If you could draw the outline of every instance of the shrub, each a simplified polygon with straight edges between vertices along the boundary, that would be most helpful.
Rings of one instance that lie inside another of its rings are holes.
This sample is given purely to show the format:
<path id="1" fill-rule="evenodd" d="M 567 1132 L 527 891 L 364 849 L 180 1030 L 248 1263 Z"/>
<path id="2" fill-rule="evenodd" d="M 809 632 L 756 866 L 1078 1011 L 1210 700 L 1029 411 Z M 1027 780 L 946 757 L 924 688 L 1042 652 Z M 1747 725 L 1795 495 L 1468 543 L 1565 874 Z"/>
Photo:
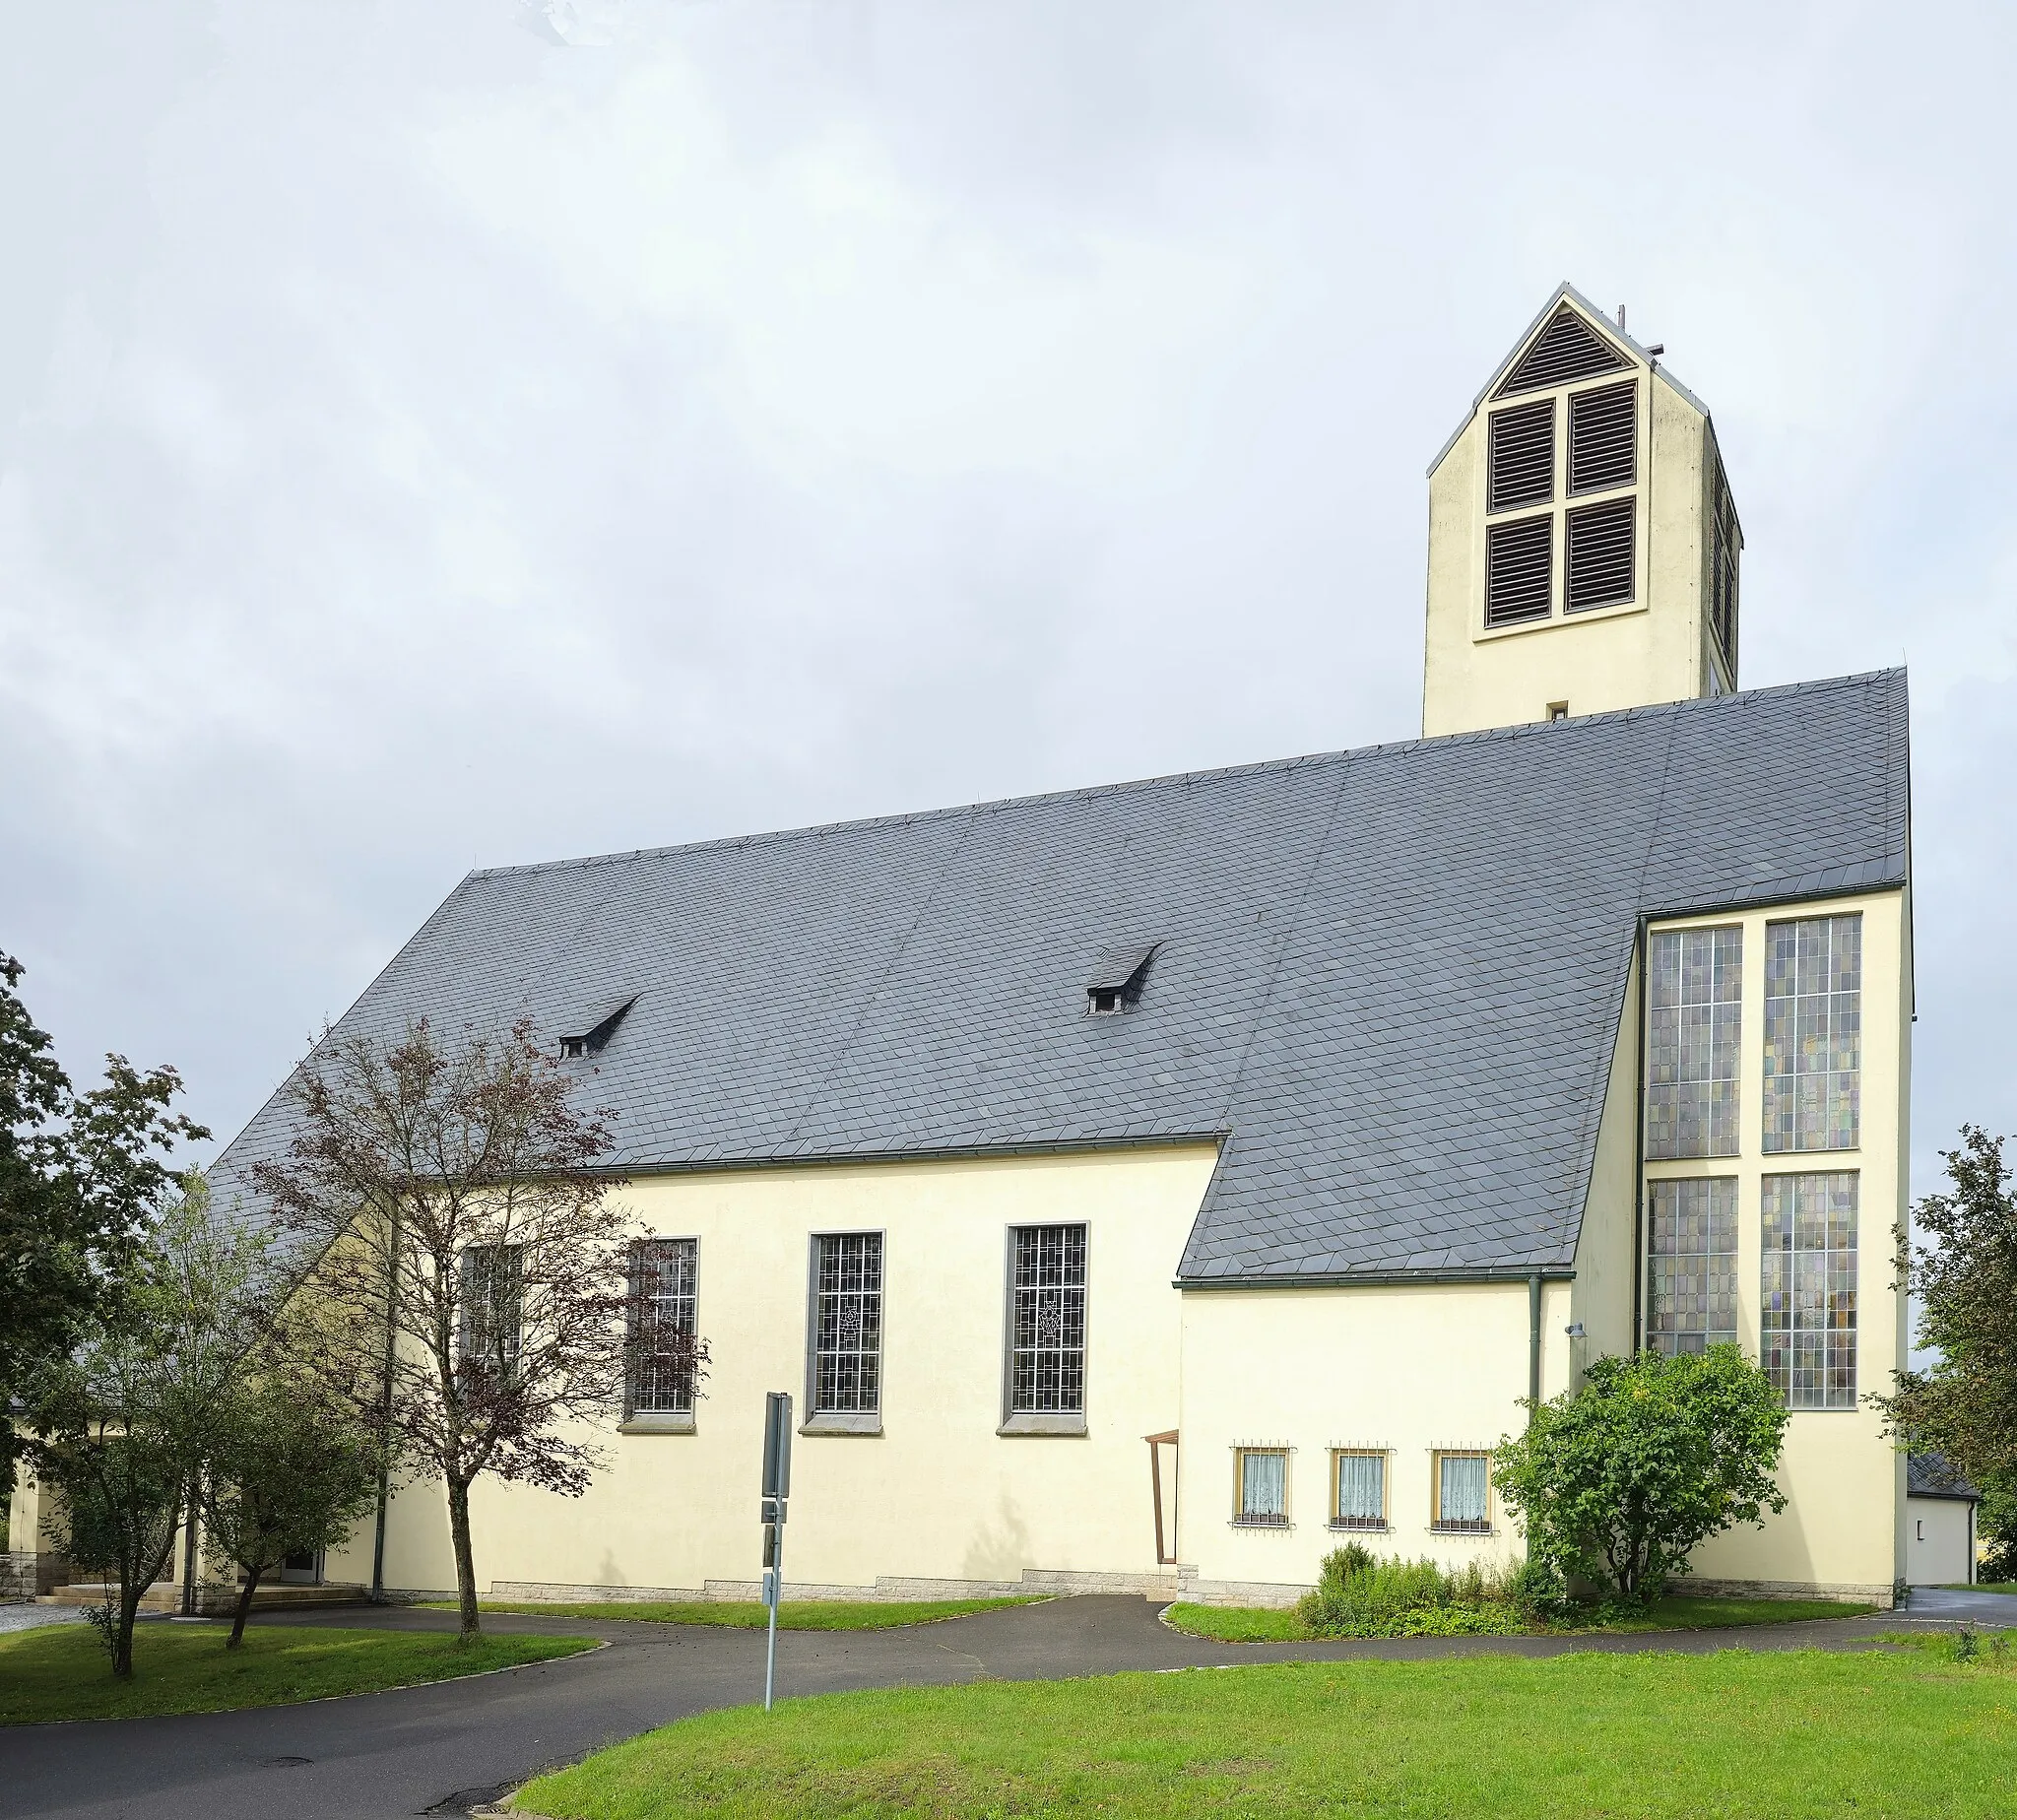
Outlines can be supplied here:
<path id="1" fill-rule="evenodd" d="M 1709 1536 L 1786 1507 L 1774 1477 L 1788 1416 L 1783 1401 L 1764 1373 L 1731 1344 L 1718 1344 L 1698 1354 L 1598 1359 L 1581 1389 L 1534 1406 L 1525 1434 L 1500 1440 L 1493 1475 L 1506 1503 L 1524 1524 L 1530 1555 L 1563 1576 L 1591 1580 L 1619 1597 L 1649 1602 L 1659 1595 L 1668 1577 L 1686 1572 L 1689 1552 Z"/>
<path id="2" fill-rule="evenodd" d="M 1307 1628 L 1319 1635 L 1376 1637 L 1425 1635 L 1513 1634 L 1527 1628 L 1527 1617 L 1508 1593 L 1518 1575 L 1502 1575 L 1473 1563 L 1448 1575 L 1432 1561 L 1374 1557 L 1356 1543 L 1333 1551 L 1323 1562 L 1317 1587 L 1298 1603 L 1298 1615 Z"/>

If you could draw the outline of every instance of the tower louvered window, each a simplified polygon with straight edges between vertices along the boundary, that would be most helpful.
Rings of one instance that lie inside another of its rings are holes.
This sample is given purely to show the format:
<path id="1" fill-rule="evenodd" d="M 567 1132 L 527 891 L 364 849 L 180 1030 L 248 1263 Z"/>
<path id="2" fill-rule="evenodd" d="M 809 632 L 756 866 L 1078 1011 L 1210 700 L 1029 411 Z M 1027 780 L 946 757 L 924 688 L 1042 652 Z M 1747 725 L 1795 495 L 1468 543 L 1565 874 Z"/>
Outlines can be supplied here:
<path id="1" fill-rule="evenodd" d="M 1552 513 L 1488 527 L 1487 537 L 1485 622 L 1490 628 L 1547 617 L 1551 609 Z"/>
<path id="2" fill-rule="evenodd" d="M 1566 587 L 1564 600 L 1568 611 L 1584 611 L 1630 601 L 1634 593 L 1635 499 L 1629 497 L 1568 512 L 1565 543 Z"/>
<path id="3" fill-rule="evenodd" d="M 1548 389 L 1600 373 L 1622 369 L 1629 363 L 1623 353 L 1594 330 L 1579 313 L 1565 304 L 1531 345 L 1499 388 L 1496 396 L 1503 398 L 1526 392 Z"/>
<path id="4" fill-rule="evenodd" d="M 1574 494 L 1630 486 L 1636 478 L 1636 380 L 1576 394 L 1569 400 L 1569 491 Z"/>
<path id="5" fill-rule="evenodd" d="M 1545 502 L 1554 496 L 1555 411 L 1552 399 L 1494 413 L 1490 418 L 1489 440 L 1488 510 L 1494 512 Z"/>
<path id="6" fill-rule="evenodd" d="M 1720 459 L 1711 458 L 1711 525 L 1708 596 L 1710 630 L 1730 687 L 1737 684 L 1737 662 L 1738 561 L 1743 540 L 1730 491 Z"/>

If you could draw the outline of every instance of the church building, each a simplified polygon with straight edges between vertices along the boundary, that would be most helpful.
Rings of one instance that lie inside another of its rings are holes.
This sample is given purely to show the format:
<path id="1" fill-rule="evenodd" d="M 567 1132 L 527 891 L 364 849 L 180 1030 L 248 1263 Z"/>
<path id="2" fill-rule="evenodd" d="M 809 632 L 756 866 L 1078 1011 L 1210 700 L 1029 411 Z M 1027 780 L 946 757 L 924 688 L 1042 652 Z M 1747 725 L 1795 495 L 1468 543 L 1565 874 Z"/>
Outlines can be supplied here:
<path id="1" fill-rule="evenodd" d="M 1506 355 L 1432 466 L 1422 738 L 1393 745 L 732 840 L 472 873 L 423 925 L 337 1027 L 394 1035 L 422 1014 L 445 1031 L 533 1017 L 591 1104 L 614 1109 L 638 1283 L 712 1355 L 706 1374 L 639 1375 L 605 1440 L 609 1464 L 580 1499 L 484 1483 L 473 1498 L 478 1571 L 495 1595 L 558 1598 L 754 1596 L 764 1394 L 791 1391 L 797 1407 L 787 1595 L 898 1597 L 1108 1590 L 1242 1603 L 1290 1601 L 1342 1540 L 1454 1565 L 1517 1557 L 1524 1543 L 1490 1484 L 1491 1448 L 1602 1356 L 1734 1340 L 1767 1370 L 1791 1410 L 1780 1475 L 1786 1511 L 1697 1551 L 1699 1583 L 1888 1600 L 1905 1568 L 1905 1465 L 1864 1401 L 1904 1358 L 1907 1307 L 1890 1284 L 1893 1231 L 1905 1214 L 1912 995 L 1907 682 L 1895 670 L 1746 691 L 1739 686 L 1741 528 L 1709 409 L 1621 327 L 1565 285 Z M 395 1595 L 454 1586 L 442 1490 L 423 1481 L 395 1491 L 385 1517 L 381 1585 Z M 288 1103 L 277 1095 L 219 1163 L 220 1192 L 285 1142 Z M 372 1581 L 371 1524 L 320 1565 L 328 1582 Z"/>

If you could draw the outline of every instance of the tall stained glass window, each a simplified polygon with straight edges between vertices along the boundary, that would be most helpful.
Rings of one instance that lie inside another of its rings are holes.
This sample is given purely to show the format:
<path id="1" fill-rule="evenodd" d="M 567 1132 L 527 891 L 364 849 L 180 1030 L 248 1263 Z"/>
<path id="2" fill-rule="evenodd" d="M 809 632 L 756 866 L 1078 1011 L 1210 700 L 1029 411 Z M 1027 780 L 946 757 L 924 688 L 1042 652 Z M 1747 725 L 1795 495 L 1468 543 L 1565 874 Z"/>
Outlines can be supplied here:
<path id="1" fill-rule="evenodd" d="M 1857 1176 L 1853 1172 L 1764 1177 L 1762 1188 L 1762 1348 L 1764 1368 L 1792 1409 L 1854 1409 L 1856 1401 Z"/>
<path id="2" fill-rule="evenodd" d="M 882 1280 L 882 1234 L 871 1233 L 821 1235 L 816 1242 L 813 1412 L 816 1414 L 872 1414 L 879 1411 L 879 1352 Z"/>
<path id="3" fill-rule="evenodd" d="M 1854 1148 L 1859 1140 L 1860 1005 L 1860 915 L 1853 914 L 1768 924 L 1764 1054 L 1764 1150 L 1770 1152 Z"/>
<path id="4" fill-rule="evenodd" d="M 1699 1352 L 1710 1344 L 1736 1339 L 1737 1218 L 1735 1178 L 1654 1181 L 1650 1186 L 1647 1345 L 1662 1353 Z"/>
<path id="5" fill-rule="evenodd" d="M 658 1239 L 635 1240 L 630 1247 L 627 1320 L 629 1347 L 625 1381 L 625 1414 L 689 1414 L 693 1408 L 697 1369 L 696 1311 L 697 1239 Z"/>
<path id="6" fill-rule="evenodd" d="M 1016 1228 L 1013 1234 L 1012 1337 L 1009 1407 L 1012 1413 L 1077 1413 L 1084 1408 L 1087 1228 L 1081 1223 Z"/>
<path id="7" fill-rule="evenodd" d="M 1652 1160 L 1731 1155 L 1738 1150 L 1738 1072 L 1741 1030 L 1742 928 L 1731 927 L 1658 933 L 1649 939 L 1647 1154 Z"/>

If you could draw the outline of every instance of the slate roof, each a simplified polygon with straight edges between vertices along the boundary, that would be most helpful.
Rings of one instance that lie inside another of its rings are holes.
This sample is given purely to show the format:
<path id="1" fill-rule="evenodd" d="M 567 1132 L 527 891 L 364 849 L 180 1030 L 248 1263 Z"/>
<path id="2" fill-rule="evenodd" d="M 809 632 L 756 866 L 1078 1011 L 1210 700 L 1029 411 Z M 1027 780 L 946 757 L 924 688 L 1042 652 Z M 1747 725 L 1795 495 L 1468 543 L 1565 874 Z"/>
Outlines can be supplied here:
<path id="1" fill-rule="evenodd" d="M 399 952 L 337 1027 L 392 1033 L 423 1012 L 447 1029 L 529 1014 L 557 1037 L 598 1008 L 637 995 L 605 1051 L 580 1063 L 592 1101 L 615 1110 L 623 1165 L 638 1170 L 1220 1138 L 1221 1157 L 1180 1264 L 1192 1282 L 1563 1268 L 1573 1258 L 1638 918 L 1901 885 L 1908 875 L 1907 692 L 1896 670 L 1733 696 L 735 840 L 470 874 Z M 1085 983 L 1116 947 L 1156 945 L 1139 1007 L 1122 1016 L 1086 1016 Z M 219 1162 L 222 1187 L 286 1140 L 286 1099 L 277 1093 Z"/>
<path id="2" fill-rule="evenodd" d="M 1908 1455 L 1908 1495 L 1979 1503 L 1982 1496 L 1979 1490 L 1952 1467 L 1943 1455 L 1937 1452 Z"/>

